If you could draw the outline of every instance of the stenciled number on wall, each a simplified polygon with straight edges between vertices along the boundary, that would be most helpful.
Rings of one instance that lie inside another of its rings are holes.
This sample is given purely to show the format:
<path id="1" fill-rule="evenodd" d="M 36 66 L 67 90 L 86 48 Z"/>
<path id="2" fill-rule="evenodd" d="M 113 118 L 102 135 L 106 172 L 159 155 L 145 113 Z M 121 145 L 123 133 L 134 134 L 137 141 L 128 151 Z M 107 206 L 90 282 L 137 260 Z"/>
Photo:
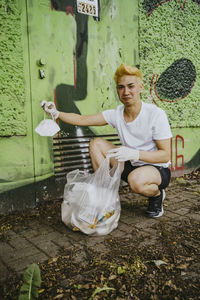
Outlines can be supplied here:
<path id="1" fill-rule="evenodd" d="M 99 17 L 99 9 L 98 0 L 77 0 L 77 12 L 80 13 L 90 15 L 95 17 Z"/>

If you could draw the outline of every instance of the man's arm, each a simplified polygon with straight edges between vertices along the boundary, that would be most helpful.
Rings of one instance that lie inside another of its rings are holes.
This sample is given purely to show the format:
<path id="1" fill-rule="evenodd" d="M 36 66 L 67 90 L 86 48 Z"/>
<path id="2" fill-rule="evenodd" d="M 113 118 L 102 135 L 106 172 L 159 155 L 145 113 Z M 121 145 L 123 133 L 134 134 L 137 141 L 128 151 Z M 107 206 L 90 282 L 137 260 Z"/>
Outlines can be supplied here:
<path id="1" fill-rule="evenodd" d="M 170 139 L 167 139 L 163 140 L 156 140 L 155 142 L 157 146 L 158 150 L 154 151 L 148 151 L 136 150 L 129 147 L 123 146 L 109 150 L 108 153 L 111 157 L 113 157 L 119 161 L 124 161 L 131 160 L 136 161 L 140 160 L 147 163 L 167 163 L 170 159 L 171 148 L 169 147 L 171 146 Z"/>
<path id="2" fill-rule="evenodd" d="M 150 163 L 166 163 L 170 160 L 171 150 L 171 143 L 170 139 L 166 139 L 162 140 L 155 140 L 156 145 L 158 149 L 158 150 L 150 152 L 151 151 L 139 151 L 139 159 L 145 162 Z"/>
<path id="3" fill-rule="evenodd" d="M 40 105 L 44 110 L 47 114 L 48 114 L 54 119 L 58 119 L 58 118 L 65 123 L 78 126 L 103 126 L 108 124 L 104 118 L 102 113 L 100 113 L 89 115 L 81 115 L 73 113 L 69 113 L 61 112 L 57 110 L 55 104 L 52 102 L 48 102 L 44 100 L 40 103 Z"/>
<path id="4" fill-rule="evenodd" d="M 71 113 L 59 112 L 59 114 L 58 118 L 62 121 L 69 124 L 73 125 L 82 126 L 103 126 L 107 124 L 107 123 L 104 118 L 102 113 L 101 112 L 96 114 L 88 115 L 81 115 L 73 113 Z"/>

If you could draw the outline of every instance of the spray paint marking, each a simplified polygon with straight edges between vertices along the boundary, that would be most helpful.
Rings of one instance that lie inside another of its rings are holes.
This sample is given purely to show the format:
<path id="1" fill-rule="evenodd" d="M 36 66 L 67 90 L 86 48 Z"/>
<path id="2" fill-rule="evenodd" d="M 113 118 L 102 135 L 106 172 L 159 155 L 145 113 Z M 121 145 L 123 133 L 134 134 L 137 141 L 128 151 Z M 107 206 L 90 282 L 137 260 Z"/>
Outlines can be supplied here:
<path id="1" fill-rule="evenodd" d="M 171 171 L 182 170 L 184 170 L 184 155 L 182 154 L 178 154 L 178 143 L 182 142 L 181 143 L 182 149 L 184 149 L 184 138 L 182 136 L 178 135 L 176 135 L 175 140 L 175 145 L 174 145 L 173 139 L 171 139 Z M 173 152 L 175 152 L 175 164 L 174 166 L 174 161 Z M 172 150 L 174 150 L 174 146 L 175 147 L 175 151 Z M 180 161 L 181 159 L 181 163 L 180 165 Z"/>
<path id="2" fill-rule="evenodd" d="M 73 17 L 74 15 L 74 14 L 72 6 L 67 6 L 66 9 L 66 13 L 68 16 L 70 12 Z"/>
<path id="3" fill-rule="evenodd" d="M 164 0 L 154 6 L 148 13 L 148 17 L 152 14 L 154 10 L 163 4 L 168 2 L 172 0 Z M 180 9 L 183 10 L 185 9 L 186 5 L 186 0 L 177 0 L 179 5 L 180 5 Z M 199 4 L 198 0 L 193 0 L 193 2 L 194 2 L 198 5 L 200 6 L 200 2 Z"/>
<path id="4" fill-rule="evenodd" d="M 155 105 L 156 103 L 157 107 L 158 105 L 156 101 L 153 96 L 153 90 L 157 98 L 161 101 L 165 102 L 172 103 L 182 100 L 187 97 L 190 93 L 193 87 L 195 82 L 192 83 L 192 86 L 190 91 L 184 96 L 180 98 L 172 100 L 169 100 L 163 99 L 160 97 L 159 96 L 156 89 L 156 84 L 158 80 L 159 74 L 153 74 L 150 84 L 150 94 L 151 98 Z M 155 75 L 156 76 L 155 83 L 154 81 Z"/>

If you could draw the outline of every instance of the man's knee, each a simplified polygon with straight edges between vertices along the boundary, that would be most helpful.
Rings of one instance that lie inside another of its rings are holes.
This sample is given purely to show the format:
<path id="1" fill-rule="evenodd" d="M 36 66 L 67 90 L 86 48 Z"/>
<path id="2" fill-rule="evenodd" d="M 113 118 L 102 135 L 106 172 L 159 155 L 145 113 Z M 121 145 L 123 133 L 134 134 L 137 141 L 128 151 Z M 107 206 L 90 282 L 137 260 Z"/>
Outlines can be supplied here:
<path id="1" fill-rule="evenodd" d="M 106 140 L 102 138 L 98 137 L 93 139 L 90 141 L 89 147 L 89 150 L 90 156 L 98 155 L 98 153 L 101 154 L 99 153 L 105 154 L 104 151 L 105 153 L 107 148 L 106 145 Z"/>
<path id="2" fill-rule="evenodd" d="M 144 190 L 144 182 L 142 176 L 138 174 L 133 174 L 135 173 L 128 175 L 128 182 L 130 186 L 133 191 L 139 194 L 142 194 Z"/>
<path id="3" fill-rule="evenodd" d="M 95 150 L 96 152 L 96 150 L 100 150 L 105 142 L 106 141 L 102 138 L 99 137 L 92 139 L 89 144 L 89 151 L 92 152 Z"/>

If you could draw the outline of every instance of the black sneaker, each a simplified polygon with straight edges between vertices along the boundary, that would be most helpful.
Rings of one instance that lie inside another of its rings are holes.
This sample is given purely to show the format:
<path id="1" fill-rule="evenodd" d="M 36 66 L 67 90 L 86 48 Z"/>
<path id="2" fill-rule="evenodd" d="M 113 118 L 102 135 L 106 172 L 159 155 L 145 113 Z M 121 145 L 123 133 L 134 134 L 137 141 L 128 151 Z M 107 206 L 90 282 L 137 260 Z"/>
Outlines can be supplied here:
<path id="1" fill-rule="evenodd" d="M 149 199 L 149 203 L 148 208 L 146 212 L 148 216 L 148 217 L 152 217 L 157 218 L 162 216 L 164 212 L 163 207 L 163 202 L 165 198 L 165 191 L 163 190 L 161 190 L 161 194 L 159 196 L 155 197 L 150 197 Z"/>

